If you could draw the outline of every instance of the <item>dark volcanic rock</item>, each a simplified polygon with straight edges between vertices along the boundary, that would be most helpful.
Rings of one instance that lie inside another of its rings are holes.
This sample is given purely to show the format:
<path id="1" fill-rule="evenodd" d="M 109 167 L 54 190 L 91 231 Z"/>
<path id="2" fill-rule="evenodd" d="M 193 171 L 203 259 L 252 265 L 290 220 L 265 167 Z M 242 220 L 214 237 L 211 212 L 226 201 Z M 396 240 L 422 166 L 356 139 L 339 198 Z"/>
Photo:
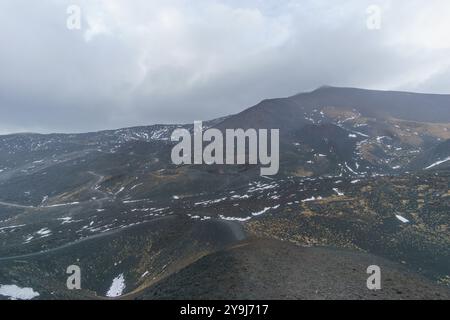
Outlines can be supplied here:
<path id="1" fill-rule="evenodd" d="M 450 299 L 450 291 L 414 274 L 408 272 L 400 266 L 378 257 L 369 254 L 326 248 L 306 248 L 274 240 L 260 240 L 244 243 L 228 250 L 219 252 L 203 258 L 177 273 L 165 279 L 138 295 L 139 298 L 152 299 L 345 299 Z M 368 290 L 366 284 L 368 276 L 366 270 L 369 265 L 377 265 L 381 268 L 382 278 L 382 289 L 375 291 Z"/>

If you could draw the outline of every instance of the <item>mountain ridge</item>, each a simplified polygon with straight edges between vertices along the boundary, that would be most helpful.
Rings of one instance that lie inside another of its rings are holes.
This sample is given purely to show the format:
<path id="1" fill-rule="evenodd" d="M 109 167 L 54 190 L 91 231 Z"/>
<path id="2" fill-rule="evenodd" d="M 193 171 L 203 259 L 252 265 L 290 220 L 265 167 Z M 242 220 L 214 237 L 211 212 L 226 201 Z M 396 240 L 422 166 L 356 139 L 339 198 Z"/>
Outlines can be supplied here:
<path id="1" fill-rule="evenodd" d="M 422 294 L 413 291 L 416 284 L 428 288 L 425 297 L 437 298 L 447 296 L 449 281 L 450 237 L 448 232 L 450 199 L 448 161 L 444 161 L 449 155 L 450 123 L 432 123 L 393 118 L 389 105 L 382 108 L 385 112 L 372 114 L 365 111 L 368 105 L 378 105 L 379 99 L 369 99 L 364 108 L 354 108 L 350 105 L 359 101 L 351 89 L 322 88 L 315 93 L 304 93 L 307 97 L 266 100 L 240 114 L 205 122 L 204 128 L 277 128 L 281 129 L 279 174 L 270 178 L 260 176 L 258 166 L 242 165 L 174 165 L 169 157 L 174 143 L 169 140 L 172 130 L 181 127 L 192 131 L 192 125 L 153 125 L 80 134 L 20 135 L 0 135 L 0 284 L 34 288 L 44 298 L 105 298 L 113 281 L 125 281 L 123 298 L 137 298 L 178 297 L 174 291 L 183 280 L 178 277 L 186 273 L 194 281 L 204 272 L 210 276 L 202 286 L 187 287 L 184 294 L 206 297 L 229 290 L 227 280 L 218 284 L 213 261 L 224 262 L 231 255 L 235 263 L 223 271 L 223 279 L 240 280 L 233 275 L 243 266 L 249 279 L 236 282 L 233 293 L 237 298 L 256 296 L 251 287 L 262 285 L 259 298 L 280 298 L 285 294 L 281 288 L 271 290 L 270 283 L 284 283 L 285 275 L 277 272 L 277 262 L 291 275 L 290 256 L 302 257 L 302 247 L 319 246 L 368 252 L 370 259 L 384 258 L 404 267 L 426 279 L 411 277 L 408 287 L 403 286 L 404 275 L 394 272 L 392 291 L 386 297 L 418 298 Z M 312 288 L 323 285 L 318 274 L 305 278 L 294 272 L 295 285 L 289 288 L 289 297 L 328 298 L 325 291 L 318 296 Z M 78 259 L 84 273 L 86 287 L 80 292 L 66 292 L 64 269 Z M 365 278 L 357 283 L 350 279 L 346 283 L 359 288 L 358 298 L 377 298 L 365 293 Z M 358 255 L 350 255 L 348 261 L 361 275 L 366 276 Z M 245 249 L 226 251 L 238 247 L 246 236 L 260 253 Z M 438 105 L 434 116 L 446 120 L 449 112 Z M 344 298 L 354 297 L 351 292 L 335 290 L 332 295 Z M 259 265 L 269 256 L 274 256 L 279 260 Z M 328 104 L 335 96 L 338 91 L 337 106 Z M 346 274 L 346 268 L 338 267 L 337 274 Z M 336 266 L 324 265 L 325 273 Z M 422 112 L 410 116 L 421 120 Z M 282 248 L 288 255 L 278 255 Z M 409 106 L 400 104 L 400 111 Z M 56 269 L 62 272 L 53 278 Z"/>
<path id="2" fill-rule="evenodd" d="M 367 89 L 355 87 L 322 86 L 310 91 L 302 92 L 282 98 L 269 98 L 261 100 L 260 102 L 241 111 L 235 114 L 221 116 L 213 119 L 204 121 L 205 124 L 212 123 L 219 123 L 228 119 L 228 118 L 237 116 L 255 109 L 263 107 L 267 110 L 267 104 L 285 103 L 286 100 L 296 100 L 301 98 L 314 96 L 320 93 L 347 93 L 355 92 L 359 94 L 380 95 L 397 95 L 410 98 L 412 97 L 416 98 L 420 96 L 424 98 L 431 98 L 448 99 L 449 101 L 445 101 L 447 107 L 444 111 L 450 112 L 450 94 L 427 93 L 423 93 L 408 91 Z M 38 135 L 42 136 L 55 135 L 63 135 L 67 136 L 74 135 L 86 135 L 98 133 L 108 133 L 123 130 L 137 130 L 152 127 L 164 127 L 191 126 L 191 123 L 174 123 L 170 124 L 158 123 L 152 124 L 117 128 L 113 129 L 91 130 L 92 131 L 74 133 L 68 132 L 53 132 L 49 133 L 29 132 L 20 132 L 4 134 L 1 134 L 0 137 L 15 136 Z M 445 121 L 450 121 L 450 114 L 444 117 Z M 442 105 L 438 104 L 438 108 Z M 438 119 L 442 121 L 444 119 Z M 301 107 L 300 103 L 298 106 Z"/>

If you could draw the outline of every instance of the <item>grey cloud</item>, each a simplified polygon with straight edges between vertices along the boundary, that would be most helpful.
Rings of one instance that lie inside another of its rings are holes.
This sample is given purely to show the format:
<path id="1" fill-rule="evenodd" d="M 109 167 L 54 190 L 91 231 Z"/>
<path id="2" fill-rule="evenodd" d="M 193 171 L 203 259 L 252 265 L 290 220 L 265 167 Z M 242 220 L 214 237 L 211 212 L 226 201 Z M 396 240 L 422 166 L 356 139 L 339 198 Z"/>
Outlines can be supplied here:
<path id="1" fill-rule="evenodd" d="M 20 0 L 5 0 L 0 3 L 0 113 L 0 133 L 16 131 L 75 132 L 157 123 L 191 122 L 196 119 L 207 119 L 238 112 L 266 98 L 285 96 L 312 89 L 324 84 L 375 88 L 443 92 L 448 82 L 450 61 L 449 28 L 445 29 L 442 12 L 450 8 L 447 2 L 424 3 L 420 1 L 378 1 L 383 10 L 381 30 L 371 31 L 366 28 L 366 9 L 373 1 L 274 1 L 207 1 L 133 1 L 113 0 L 77 1 L 51 0 L 35 2 Z M 66 29 L 66 7 L 77 2 L 83 10 L 83 28 L 80 32 Z M 439 30 L 424 28 L 424 14 L 440 26 Z"/>

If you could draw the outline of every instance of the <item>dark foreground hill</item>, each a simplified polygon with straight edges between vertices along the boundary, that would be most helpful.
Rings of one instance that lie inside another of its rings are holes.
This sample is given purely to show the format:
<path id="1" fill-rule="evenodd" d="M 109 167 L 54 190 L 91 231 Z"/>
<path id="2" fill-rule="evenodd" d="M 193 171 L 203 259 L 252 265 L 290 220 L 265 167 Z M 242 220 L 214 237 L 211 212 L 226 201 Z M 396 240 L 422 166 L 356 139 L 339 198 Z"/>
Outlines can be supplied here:
<path id="1" fill-rule="evenodd" d="M 275 240 L 256 240 L 241 243 L 229 249 L 206 256 L 189 266 L 145 290 L 135 297 L 142 299 L 193 299 L 197 300 L 212 299 L 450 299 L 450 291 L 408 271 L 404 268 L 381 258 L 368 254 L 328 248 L 306 248 Z M 369 265 L 378 265 L 382 271 L 382 290 L 370 291 L 366 285 L 367 275 L 366 270 Z"/>

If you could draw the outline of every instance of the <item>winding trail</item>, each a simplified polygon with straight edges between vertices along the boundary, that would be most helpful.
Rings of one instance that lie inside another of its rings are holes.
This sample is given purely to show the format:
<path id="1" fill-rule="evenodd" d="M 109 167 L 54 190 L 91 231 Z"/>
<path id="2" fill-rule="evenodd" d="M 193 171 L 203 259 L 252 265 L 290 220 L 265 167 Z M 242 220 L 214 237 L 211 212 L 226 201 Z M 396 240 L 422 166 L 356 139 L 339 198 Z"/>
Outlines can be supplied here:
<path id="1" fill-rule="evenodd" d="M 59 251 L 72 246 L 91 240 L 100 238 L 118 233 L 137 226 L 138 225 L 134 225 L 126 227 L 114 229 L 106 232 L 100 233 L 87 237 L 67 243 L 58 247 L 46 250 L 25 254 L 14 256 L 4 257 L 0 257 L 0 262 L 22 259 L 30 258 Z M 170 215 L 166 216 L 157 218 L 147 221 L 140 223 L 139 225 L 150 223 L 161 220 L 173 218 L 174 216 Z"/>
<path id="2" fill-rule="evenodd" d="M 138 225 L 133 225 L 123 228 L 119 228 L 105 232 L 96 234 L 88 237 L 73 241 L 57 247 L 51 249 L 19 255 L 6 257 L 0 257 L 0 262 L 10 261 L 13 260 L 30 258 L 59 251 L 78 244 L 95 239 L 101 238 L 107 236 L 115 234 L 137 226 Z M 247 236 L 242 223 L 239 222 L 222 220 L 219 219 L 214 221 L 228 227 L 232 234 L 234 241 L 238 242 L 244 240 Z M 170 215 L 161 217 L 140 223 L 139 225 L 156 222 L 157 221 L 174 218 L 176 216 Z"/>
<path id="3" fill-rule="evenodd" d="M 0 201 L 0 205 L 2 206 L 18 208 L 29 209 L 37 208 L 32 206 L 27 206 L 13 203 L 5 202 Z"/>
<path id="4" fill-rule="evenodd" d="M 81 202 L 66 203 L 56 204 L 45 206 L 30 206 L 13 203 L 8 202 L 0 201 L 0 206 L 27 209 L 38 209 L 53 208 L 67 206 L 80 205 L 84 203 L 89 202 L 96 201 L 94 202 L 104 201 L 110 199 L 110 195 L 103 191 L 96 189 L 96 186 L 100 184 L 104 179 L 105 177 L 94 172 L 91 171 L 87 172 L 97 178 L 89 187 L 90 190 L 95 193 L 100 193 L 103 197 L 99 199 L 85 201 Z"/>

